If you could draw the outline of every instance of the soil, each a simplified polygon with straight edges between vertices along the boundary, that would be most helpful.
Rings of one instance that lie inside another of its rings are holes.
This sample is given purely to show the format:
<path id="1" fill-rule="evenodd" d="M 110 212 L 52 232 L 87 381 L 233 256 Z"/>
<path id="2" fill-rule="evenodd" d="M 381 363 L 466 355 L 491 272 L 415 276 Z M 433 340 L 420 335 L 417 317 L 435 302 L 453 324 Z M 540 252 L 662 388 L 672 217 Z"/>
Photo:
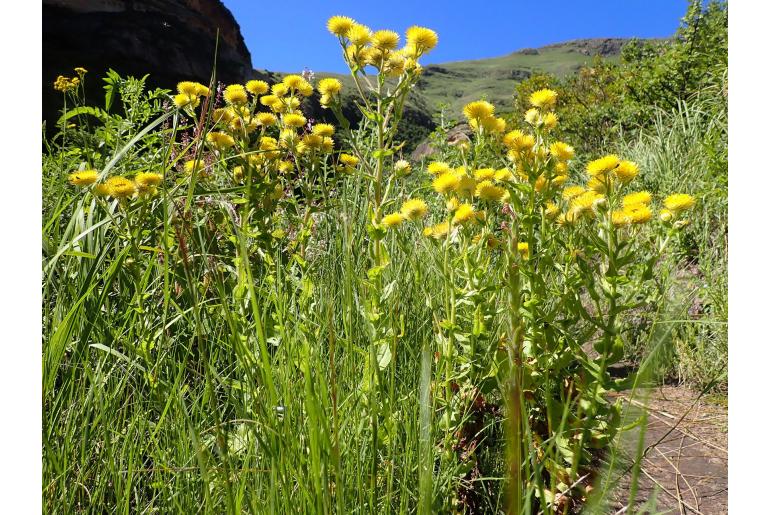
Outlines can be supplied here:
<path id="1" fill-rule="evenodd" d="M 727 479 L 728 465 L 727 408 L 703 398 L 698 399 L 698 393 L 684 386 L 672 386 L 666 385 L 636 394 L 632 400 L 627 392 L 621 396 L 629 407 L 640 409 L 647 407 L 649 416 L 644 439 L 646 452 L 640 471 L 634 513 L 670 513 L 715 515 L 728 513 L 728 484 Z M 623 476 L 614 492 L 609 513 L 628 513 L 631 472 Z M 632 463 L 638 442 L 639 430 L 629 432 L 622 445 L 626 463 Z"/>

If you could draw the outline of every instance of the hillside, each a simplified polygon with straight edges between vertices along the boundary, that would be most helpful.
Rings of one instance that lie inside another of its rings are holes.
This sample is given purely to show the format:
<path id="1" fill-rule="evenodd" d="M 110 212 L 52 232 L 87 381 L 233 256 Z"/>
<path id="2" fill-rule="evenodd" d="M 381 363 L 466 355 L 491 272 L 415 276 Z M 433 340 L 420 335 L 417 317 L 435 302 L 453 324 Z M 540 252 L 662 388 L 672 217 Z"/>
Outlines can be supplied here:
<path id="1" fill-rule="evenodd" d="M 476 60 L 451 62 L 437 65 L 427 65 L 417 89 L 423 97 L 428 108 L 435 114 L 439 109 L 440 104 L 445 103 L 449 105 L 447 113 L 450 117 L 459 117 L 463 105 L 484 96 L 491 102 L 501 106 L 510 104 L 510 98 L 516 84 L 538 71 L 550 73 L 561 77 L 572 73 L 598 55 L 610 61 L 618 61 L 622 46 L 629 40 L 618 38 L 604 38 L 600 39 L 584 39 L 554 44 L 534 49 L 523 49 L 501 57 Z"/>

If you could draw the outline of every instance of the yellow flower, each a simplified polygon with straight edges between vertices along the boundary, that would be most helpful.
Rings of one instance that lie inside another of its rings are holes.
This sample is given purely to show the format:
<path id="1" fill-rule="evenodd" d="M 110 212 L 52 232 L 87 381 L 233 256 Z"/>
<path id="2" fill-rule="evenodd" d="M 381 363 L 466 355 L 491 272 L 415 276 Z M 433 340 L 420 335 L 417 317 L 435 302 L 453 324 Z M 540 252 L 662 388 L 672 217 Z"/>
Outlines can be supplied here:
<path id="1" fill-rule="evenodd" d="M 323 142 L 323 137 L 319 135 L 315 134 L 309 134 L 303 137 L 302 142 L 307 147 L 313 149 L 317 149 L 321 147 Z"/>
<path id="2" fill-rule="evenodd" d="M 483 100 L 481 101 L 474 101 L 467 104 L 463 109 L 463 113 L 468 120 L 480 119 L 493 116 L 494 112 L 494 106 L 488 102 Z"/>
<path id="3" fill-rule="evenodd" d="M 243 85 L 237 84 L 233 84 L 226 87 L 224 91 L 224 97 L 225 101 L 229 104 L 243 104 L 248 102 L 248 97 L 245 89 Z"/>
<path id="4" fill-rule="evenodd" d="M 284 96 L 288 93 L 288 89 L 286 85 L 282 83 L 277 83 L 272 85 L 271 89 L 271 93 L 275 96 L 279 98 L 283 97 Z"/>
<path id="5" fill-rule="evenodd" d="M 570 209 L 577 217 L 583 214 L 592 215 L 594 214 L 593 209 L 596 203 L 604 198 L 603 195 L 599 194 L 594 191 L 589 190 L 572 199 L 570 203 Z"/>
<path id="6" fill-rule="evenodd" d="M 285 126 L 289 127 L 298 128 L 304 126 L 307 122 L 306 118 L 303 115 L 295 113 L 290 113 L 283 116 L 282 120 Z"/>
<path id="7" fill-rule="evenodd" d="M 570 160 L 574 157 L 575 151 L 573 147 L 563 142 L 554 142 L 550 147 L 550 151 L 553 156 L 562 161 L 566 161 Z"/>
<path id="8" fill-rule="evenodd" d="M 417 220 L 423 218 L 426 214 L 428 209 L 426 203 L 420 199 L 410 199 L 403 204 L 400 210 L 401 214 L 408 220 Z"/>
<path id="9" fill-rule="evenodd" d="M 476 214 L 474 209 L 472 205 L 467 203 L 459 206 L 455 212 L 452 221 L 455 224 L 463 224 L 474 219 Z"/>
<path id="10" fill-rule="evenodd" d="M 382 223 L 387 229 L 394 228 L 402 224 L 405 218 L 401 213 L 392 213 L 382 218 Z"/>
<path id="11" fill-rule="evenodd" d="M 477 185 L 475 191 L 476 196 L 483 200 L 490 201 L 500 201 L 507 191 L 502 187 L 496 186 L 489 180 L 484 180 Z"/>
<path id="12" fill-rule="evenodd" d="M 431 237 L 435 239 L 440 239 L 444 237 L 448 234 L 450 226 L 448 222 L 443 222 L 432 226 L 424 228 L 423 234 L 428 237 Z"/>
<path id="13" fill-rule="evenodd" d="M 243 180 L 244 176 L 243 167 L 241 166 L 237 166 L 233 168 L 233 180 L 237 183 L 241 183 Z"/>
<path id="14" fill-rule="evenodd" d="M 194 82 L 196 90 L 195 94 L 199 96 L 209 97 L 210 91 L 208 87 L 200 83 L 196 82 Z"/>
<path id="15" fill-rule="evenodd" d="M 329 31 L 331 33 L 338 36 L 345 36 L 347 33 L 353 26 L 355 22 L 352 18 L 344 16 L 332 16 L 327 22 L 327 28 Z"/>
<path id="16" fill-rule="evenodd" d="M 190 81 L 182 81 L 177 84 L 177 89 L 178 93 L 190 96 L 195 96 L 199 95 L 199 83 L 194 82 Z"/>
<path id="17" fill-rule="evenodd" d="M 621 161 L 614 171 L 618 179 L 623 183 L 627 183 L 634 179 L 637 175 L 639 171 L 638 166 L 636 163 L 629 161 Z"/>
<path id="18" fill-rule="evenodd" d="M 536 126 L 540 125 L 541 121 L 540 115 L 540 111 L 536 108 L 531 108 L 525 112 L 525 121 L 531 125 Z"/>
<path id="19" fill-rule="evenodd" d="M 534 147 L 535 143 L 534 137 L 532 135 L 524 134 L 519 130 L 515 130 L 506 134 L 503 138 L 503 144 L 507 147 L 517 152 L 528 151 Z"/>
<path id="20" fill-rule="evenodd" d="M 312 133 L 322 136 L 329 136 L 329 137 L 333 135 L 335 130 L 333 125 L 324 123 L 319 123 L 314 125 L 312 129 Z"/>
<path id="21" fill-rule="evenodd" d="M 206 137 L 206 140 L 214 147 L 218 150 L 222 150 L 234 146 L 235 142 L 231 135 L 221 132 L 209 132 Z"/>
<path id="22" fill-rule="evenodd" d="M 495 170 L 491 168 L 481 168 L 483 169 L 478 169 L 474 171 L 474 178 L 479 181 L 488 180 L 494 178 Z"/>
<path id="23" fill-rule="evenodd" d="M 471 198 L 473 196 L 476 189 L 476 181 L 471 177 L 464 174 L 464 172 L 459 171 L 455 173 L 459 179 L 459 183 L 455 189 L 461 197 Z"/>
<path id="24" fill-rule="evenodd" d="M 626 210 L 616 210 L 611 212 L 611 223 L 616 227 L 622 227 L 627 225 L 631 223 L 631 220 Z"/>
<path id="25" fill-rule="evenodd" d="M 267 82 L 260 80 L 251 80 L 247 82 L 245 87 L 248 92 L 256 96 L 266 94 L 269 90 L 269 86 Z"/>
<path id="26" fill-rule="evenodd" d="M 456 197 L 453 197 L 446 202 L 446 207 L 447 211 L 452 212 L 456 211 L 459 207 L 461 204 L 460 200 Z"/>
<path id="27" fill-rule="evenodd" d="M 293 171 L 294 169 L 294 164 L 290 161 L 280 161 L 278 164 L 278 168 L 279 172 L 284 173 L 289 173 Z"/>
<path id="28" fill-rule="evenodd" d="M 507 168 L 503 168 L 495 171 L 494 178 L 496 181 L 503 182 L 509 182 L 513 181 L 514 177 L 512 171 Z"/>
<path id="29" fill-rule="evenodd" d="M 98 178 L 98 171 L 90 169 L 76 172 L 69 174 L 68 179 L 71 184 L 77 186 L 87 186 L 95 183 Z"/>
<path id="30" fill-rule="evenodd" d="M 277 120 L 276 116 L 274 114 L 265 112 L 260 112 L 255 115 L 255 118 L 258 125 L 265 126 L 271 126 L 275 124 Z"/>
<path id="31" fill-rule="evenodd" d="M 670 222 L 674 217 L 674 213 L 670 210 L 665 208 L 660 211 L 659 216 L 661 221 L 666 222 Z"/>
<path id="32" fill-rule="evenodd" d="M 648 206 L 644 204 L 638 204 L 624 209 L 631 223 L 636 224 L 640 224 L 648 222 L 652 217 L 652 212 Z"/>
<path id="33" fill-rule="evenodd" d="M 265 95 L 260 98 L 260 103 L 265 106 L 273 108 L 277 105 L 281 104 L 281 100 L 276 96 L 271 94 L 272 95 Z"/>
<path id="34" fill-rule="evenodd" d="M 150 172 L 138 172 L 135 177 L 135 181 L 137 185 L 140 190 L 145 190 L 151 187 L 157 186 L 161 184 L 163 178 L 161 174 Z"/>
<path id="35" fill-rule="evenodd" d="M 573 185 L 575 186 L 570 186 L 564 189 L 562 196 L 566 201 L 569 201 L 584 193 L 586 191 L 584 187 L 577 185 Z"/>
<path id="36" fill-rule="evenodd" d="M 439 161 L 429 163 L 427 168 L 428 172 L 432 174 L 437 176 L 450 171 L 450 167 L 447 163 Z"/>
<path id="37" fill-rule="evenodd" d="M 558 94 L 554 91 L 549 89 L 542 89 L 532 93 L 529 98 L 530 104 L 535 107 L 545 110 L 551 109 L 555 106 Z"/>
<path id="38" fill-rule="evenodd" d="M 544 127 L 549 130 L 555 128 L 558 123 L 558 117 L 554 112 L 550 112 L 545 114 L 542 118 L 542 122 Z"/>
<path id="39" fill-rule="evenodd" d="M 354 167 L 358 165 L 359 161 L 360 160 L 356 157 L 352 155 L 346 154 L 340 154 L 339 159 L 339 161 L 343 163 L 345 165 L 350 167 Z"/>
<path id="40" fill-rule="evenodd" d="M 371 30 L 367 26 L 360 24 L 354 23 L 352 27 L 348 30 L 346 35 L 353 45 L 359 46 L 363 46 L 370 42 L 372 35 Z"/>
<path id="41" fill-rule="evenodd" d="M 664 201 L 664 206 L 669 210 L 675 214 L 678 214 L 679 212 L 691 209 L 695 204 L 695 199 L 691 195 L 678 193 L 668 196 Z"/>
<path id="42" fill-rule="evenodd" d="M 399 40 L 399 34 L 391 30 L 377 30 L 372 37 L 372 45 L 382 50 L 392 50 L 397 47 Z"/>
<path id="43" fill-rule="evenodd" d="M 179 108 L 182 108 L 191 105 L 196 108 L 199 103 L 198 96 L 181 93 L 176 95 L 175 95 L 173 100 L 175 105 Z"/>
<path id="44" fill-rule="evenodd" d="M 590 177 L 596 177 L 601 175 L 605 175 L 614 170 L 620 163 L 619 157 L 611 154 L 592 161 L 587 164 L 586 171 Z"/>
<path id="45" fill-rule="evenodd" d="M 303 82 L 307 82 L 299 75 L 291 74 L 284 77 L 282 82 L 287 88 L 292 89 L 297 89 L 301 86 Z"/>
<path id="46" fill-rule="evenodd" d="M 109 195 L 110 191 L 109 186 L 105 183 L 99 183 L 94 186 L 92 190 L 92 193 L 97 196 L 104 197 Z"/>
<path id="47" fill-rule="evenodd" d="M 205 166 L 203 162 L 199 160 L 192 159 L 184 162 L 184 169 L 187 174 L 192 174 L 194 171 L 201 172 L 203 171 Z"/>
<path id="48" fill-rule="evenodd" d="M 652 200 L 651 194 L 647 191 L 639 191 L 641 192 L 636 192 L 625 195 L 622 200 L 622 205 L 626 207 L 638 204 L 649 204 Z"/>
<path id="49" fill-rule="evenodd" d="M 460 183 L 460 178 L 453 173 L 449 172 L 445 172 L 434 179 L 432 185 L 435 191 L 442 194 L 446 194 L 453 191 L 457 188 Z"/>
<path id="50" fill-rule="evenodd" d="M 407 45 L 415 48 L 418 54 L 426 53 L 433 49 L 438 44 L 438 36 L 436 32 L 430 29 L 418 26 L 412 26 L 406 30 L 406 35 Z"/>
<path id="51" fill-rule="evenodd" d="M 606 193 L 609 178 L 605 176 L 598 176 L 590 179 L 587 183 L 588 189 L 592 190 L 598 193 Z"/>
<path id="52" fill-rule="evenodd" d="M 119 176 L 115 176 L 108 179 L 105 184 L 109 190 L 111 196 L 118 199 L 123 199 L 128 198 L 134 195 L 136 191 L 136 186 L 134 182 L 124 177 Z"/>
<path id="53" fill-rule="evenodd" d="M 310 97 L 313 93 L 313 86 L 308 82 L 306 81 L 301 84 L 297 90 L 299 94 L 305 97 Z"/>
<path id="54" fill-rule="evenodd" d="M 524 259 L 528 259 L 529 257 L 529 246 L 527 242 L 519 242 L 517 245 L 517 249 L 519 253 Z"/>
<path id="55" fill-rule="evenodd" d="M 412 170 L 411 164 L 407 160 L 401 159 L 394 163 L 394 171 L 398 177 L 403 177 L 410 174 Z"/>
<path id="56" fill-rule="evenodd" d="M 317 87 L 319 92 L 323 95 L 333 96 L 337 94 L 341 91 L 342 87 L 342 83 L 338 79 L 334 78 L 325 78 L 320 80 Z"/>
<path id="57" fill-rule="evenodd" d="M 88 71 L 88 70 L 82 67 L 77 67 L 73 69 L 77 74 L 81 76 L 85 75 Z"/>

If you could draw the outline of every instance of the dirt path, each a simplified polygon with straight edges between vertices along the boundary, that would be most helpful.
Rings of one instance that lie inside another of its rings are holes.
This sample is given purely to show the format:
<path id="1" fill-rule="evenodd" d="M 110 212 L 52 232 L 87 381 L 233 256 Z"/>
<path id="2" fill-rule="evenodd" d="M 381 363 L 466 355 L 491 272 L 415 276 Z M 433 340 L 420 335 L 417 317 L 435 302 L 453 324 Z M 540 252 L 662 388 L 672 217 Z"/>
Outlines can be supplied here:
<path id="1" fill-rule="evenodd" d="M 638 408 L 648 407 L 649 418 L 645 438 L 646 456 L 643 460 L 639 479 L 635 513 L 669 513 L 714 515 L 727 513 L 727 478 L 728 464 L 727 441 L 727 408 L 698 398 L 698 394 L 685 387 L 664 386 L 647 391 L 648 396 L 638 395 L 632 400 L 624 396 L 627 403 Z M 620 481 L 611 506 L 615 513 L 626 513 L 629 495 L 630 473 Z M 624 444 L 626 454 L 632 457 L 639 439 L 637 433 Z M 654 498 L 655 511 L 638 511 L 643 504 Z"/>

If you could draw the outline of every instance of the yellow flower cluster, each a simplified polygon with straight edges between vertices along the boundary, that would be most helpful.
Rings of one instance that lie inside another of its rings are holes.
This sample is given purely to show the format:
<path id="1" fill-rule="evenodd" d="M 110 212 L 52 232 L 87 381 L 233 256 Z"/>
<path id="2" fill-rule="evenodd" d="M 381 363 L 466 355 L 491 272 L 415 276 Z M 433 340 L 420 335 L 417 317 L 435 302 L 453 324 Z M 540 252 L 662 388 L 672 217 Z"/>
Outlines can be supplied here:
<path id="1" fill-rule="evenodd" d="M 395 212 L 387 215 L 382 219 L 382 225 L 388 229 L 396 228 L 406 221 L 418 221 L 425 217 L 428 211 L 427 204 L 421 199 L 417 198 L 405 201 L 402 205 L 399 212 Z"/>
<path id="2" fill-rule="evenodd" d="M 184 81 L 177 84 L 177 93 L 174 97 L 174 104 L 179 108 L 184 108 L 188 106 L 195 108 L 200 104 L 200 96 L 209 96 L 209 88 L 198 82 Z"/>
<path id="3" fill-rule="evenodd" d="M 60 74 L 54 82 L 53 86 L 55 90 L 63 92 L 67 92 L 76 89 L 79 85 L 81 81 L 80 77 L 69 78 L 61 75 Z"/>
<path id="4" fill-rule="evenodd" d="M 504 119 L 494 116 L 495 107 L 488 101 L 480 100 L 468 103 L 463 109 L 463 113 L 472 129 L 475 131 L 483 131 L 487 133 L 502 135 L 505 131 L 507 125 Z"/>
<path id="5" fill-rule="evenodd" d="M 330 32 L 338 37 L 343 47 L 345 59 L 353 71 L 357 71 L 367 66 L 373 66 L 381 73 L 389 77 L 398 77 L 406 73 L 420 74 L 421 70 L 418 59 L 432 50 L 438 44 L 438 37 L 434 30 L 418 26 L 412 26 L 406 30 L 406 44 L 402 49 L 397 49 L 400 38 L 396 32 L 389 30 L 383 30 L 373 31 L 368 27 L 346 16 L 332 16 L 327 23 L 327 27 Z"/>

